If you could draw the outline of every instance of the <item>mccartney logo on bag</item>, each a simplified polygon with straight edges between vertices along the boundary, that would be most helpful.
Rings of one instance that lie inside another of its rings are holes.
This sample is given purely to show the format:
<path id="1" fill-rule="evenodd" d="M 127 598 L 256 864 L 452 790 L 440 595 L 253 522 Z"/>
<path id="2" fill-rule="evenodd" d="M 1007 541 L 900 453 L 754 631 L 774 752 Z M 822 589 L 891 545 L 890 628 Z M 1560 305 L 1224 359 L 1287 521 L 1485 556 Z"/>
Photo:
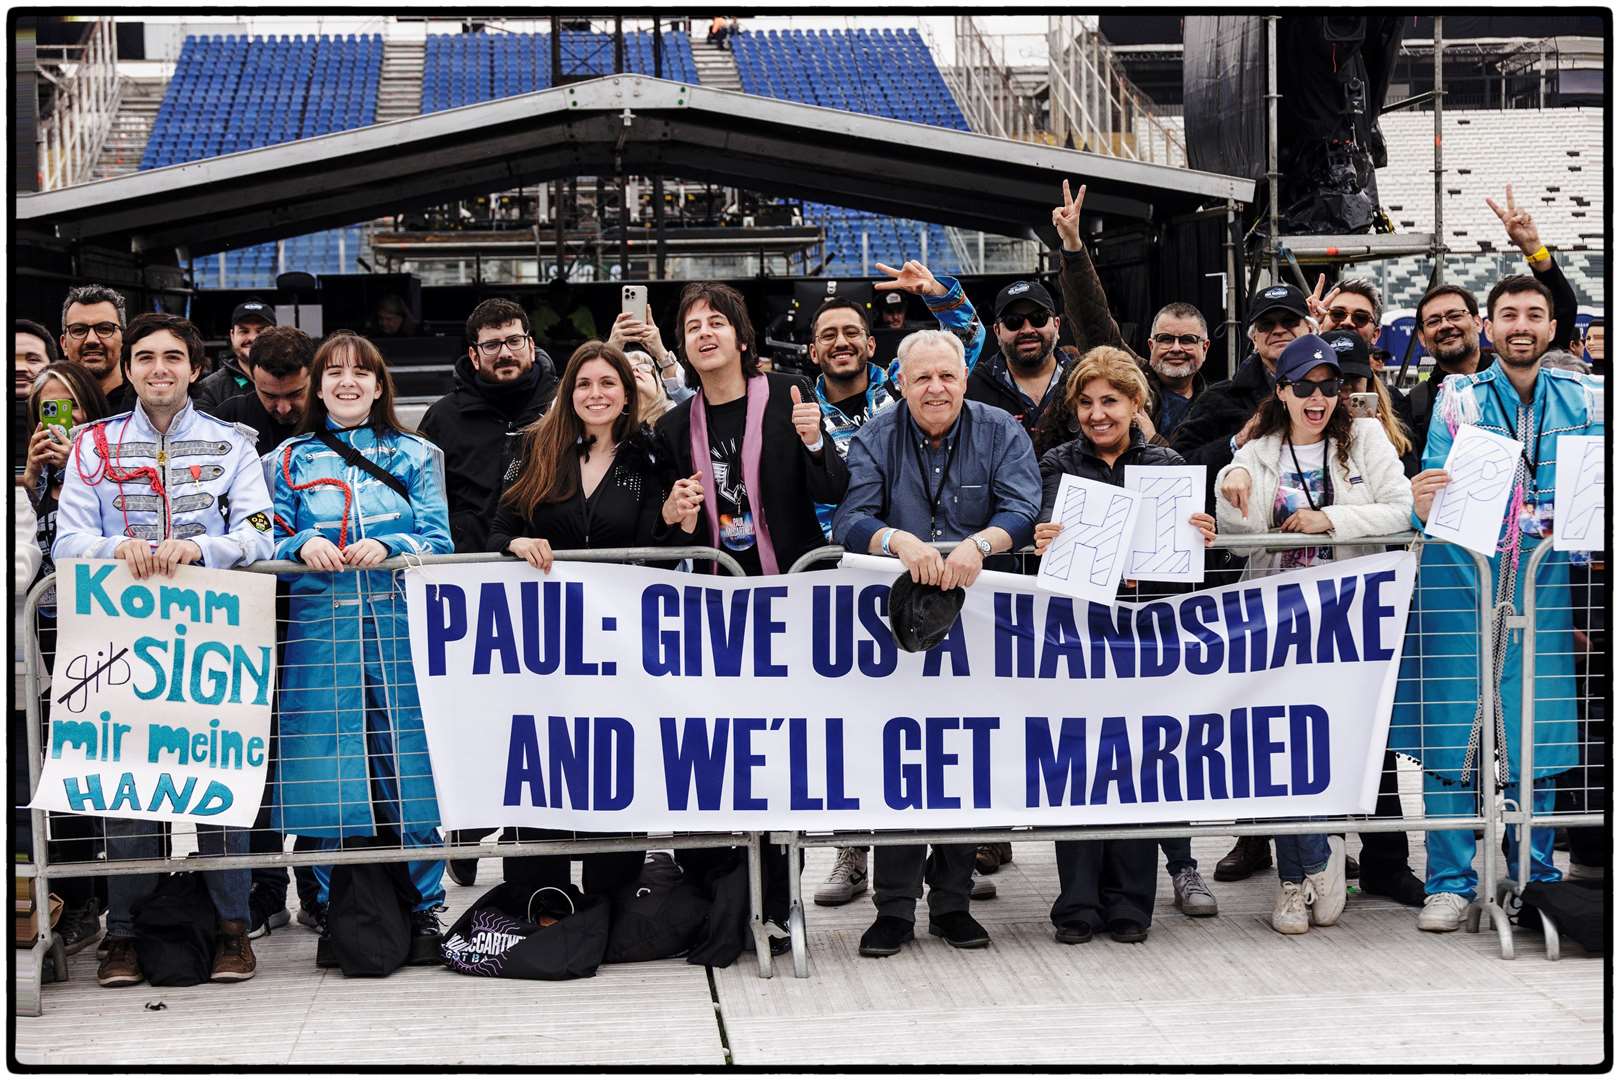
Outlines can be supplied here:
<path id="1" fill-rule="evenodd" d="M 518 923 L 494 910 L 486 909 L 474 913 L 468 938 L 454 932 L 445 938 L 441 947 L 445 961 L 465 970 L 488 976 L 499 976 L 505 953 L 525 938 Z"/>

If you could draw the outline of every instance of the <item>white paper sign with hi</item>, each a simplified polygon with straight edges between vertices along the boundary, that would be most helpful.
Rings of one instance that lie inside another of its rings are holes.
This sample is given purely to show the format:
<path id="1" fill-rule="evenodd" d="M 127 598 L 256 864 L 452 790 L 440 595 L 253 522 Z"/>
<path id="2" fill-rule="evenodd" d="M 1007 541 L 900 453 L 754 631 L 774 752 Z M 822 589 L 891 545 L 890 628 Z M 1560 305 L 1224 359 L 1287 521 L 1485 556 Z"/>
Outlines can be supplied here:
<path id="1" fill-rule="evenodd" d="M 265 784 L 275 672 L 275 577 L 181 565 L 171 577 L 153 576 L 137 581 L 119 560 L 63 560 L 56 564 L 58 632 L 43 772 L 31 806 L 39 809 L 154 821 L 185 820 L 220 825 L 251 826 L 258 813 Z"/>
<path id="2" fill-rule="evenodd" d="M 1428 535 L 1454 543 L 1488 557 L 1495 554 L 1512 489 L 1517 463 L 1522 450 L 1522 443 L 1472 425 L 1463 425 L 1457 430 L 1453 444 L 1443 467 L 1450 477 L 1450 483 L 1435 495 L 1425 529 Z"/>
<path id="3" fill-rule="evenodd" d="M 1063 529 L 1052 542 L 1041 563 L 1036 585 L 1041 589 L 1079 599 L 1112 605 L 1128 559 L 1142 496 L 1126 489 L 1066 474 L 1061 479 L 1051 521 L 1063 524 Z"/>
<path id="4" fill-rule="evenodd" d="M 1138 514 L 1130 555 L 1124 578 L 1138 580 L 1197 583 L 1204 581 L 1205 547 L 1202 531 L 1190 523 L 1191 514 L 1205 510 L 1206 486 L 1206 466 L 1190 465 L 1157 467 L 1126 465 L 1124 473 L 1124 487 L 1141 495 L 1142 501 Z"/>
<path id="5" fill-rule="evenodd" d="M 1603 436 L 1579 435 L 1564 435 L 1557 438 L 1553 541 L 1554 549 L 1568 551 L 1603 551 L 1606 513 L 1606 460 Z"/>

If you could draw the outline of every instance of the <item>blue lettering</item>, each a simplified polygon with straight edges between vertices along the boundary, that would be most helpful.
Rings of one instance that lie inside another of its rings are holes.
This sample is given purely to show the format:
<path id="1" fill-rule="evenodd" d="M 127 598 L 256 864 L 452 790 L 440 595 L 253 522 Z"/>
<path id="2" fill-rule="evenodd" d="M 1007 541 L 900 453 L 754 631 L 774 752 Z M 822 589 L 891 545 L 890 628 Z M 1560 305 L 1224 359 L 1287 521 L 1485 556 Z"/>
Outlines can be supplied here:
<path id="1" fill-rule="evenodd" d="M 869 637 L 858 644 L 858 661 L 862 675 L 874 678 L 888 677 L 897 669 L 898 651 L 887 622 L 888 585 L 874 585 L 862 588 L 858 600 L 857 617 Z"/>
<path id="2" fill-rule="evenodd" d="M 1394 617 L 1395 607 L 1382 602 L 1381 589 L 1383 585 L 1393 581 L 1395 575 L 1393 571 L 1381 571 L 1364 576 L 1366 584 L 1362 609 L 1364 659 L 1368 661 L 1380 661 L 1390 659 L 1393 655 L 1393 647 L 1383 645 L 1382 633 L 1384 620 Z"/>
<path id="3" fill-rule="evenodd" d="M 160 638 L 149 636 L 143 636 L 136 639 L 132 647 L 136 659 L 149 667 L 153 677 L 152 686 L 144 689 L 137 684 L 131 687 L 140 700 L 155 700 L 163 694 L 166 686 L 166 674 L 160 656 L 166 649 L 166 643 Z"/>
<path id="4" fill-rule="evenodd" d="M 812 634 L 812 669 L 823 678 L 841 678 L 852 669 L 854 661 L 853 624 L 854 600 L 854 587 L 850 585 L 823 586 L 812 588 L 812 625 L 820 631 Z"/>
<path id="5" fill-rule="evenodd" d="M 565 607 L 565 624 L 564 673 L 568 675 L 593 675 L 598 673 L 599 667 L 595 662 L 588 662 L 583 659 L 582 653 L 586 633 L 584 623 L 585 616 L 584 587 L 583 582 L 567 582 L 564 587 Z"/>
<path id="6" fill-rule="evenodd" d="M 786 631 L 786 622 L 771 618 L 771 607 L 774 600 L 786 597 L 788 590 L 784 585 L 752 589 L 756 611 L 754 643 L 754 677 L 785 677 L 789 672 L 784 665 L 775 664 L 772 659 L 773 638 Z"/>
<path id="7" fill-rule="evenodd" d="M 1292 795 L 1314 795 L 1326 790 L 1331 780 L 1329 722 L 1328 712 L 1318 704 L 1291 705 L 1289 715 L 1292 770 Z"/>
<path id="8" fill-rule="evenodd" d="M 1143 754 L 1140 773 L 1142 802 L 1181 802 L 1179 770 L 1175 754 L 1182 738 L 1181 724 L 1175 717 L 1167 715 L 1145 715 L 1142 722 L 1143 738 Z"/>
<path id="9" fill-rule="evenodd" d="M 93 568 L 84 562 L 76 566 L 75 589 L 76 615 L 92 615 L 91 602 L 93 601 L 100 606 L 104 615 L 114 618 L 120 616 L 104 586 L 105 579 L 116 569 L 116 564 L 109 563 Z"/>
<path id="10" fill-rule="evenodd" d="M 678 631 L 659 627 L 663 615 L 675 613 L 679 607 L 679 593 L 673 585 L 656 584 L 646 588 L 642 594 L 641 613 L 642 630 L 643 668 L 650 676 L 681 675 L 679 655 L 680 636 Z"/>
<path id="11" fill-rule="evenodd" d="M 1317 584 L 1321 605 L 1320 624 L 1316 646 L 1317 662 L 1323 664 L 1337 661 L 1352 662 L 1358 661 L 1358 652 L 1353 631 L 1348 622 L 1349 613 L 1355 597 L 1358 579 L 1354 577 L 1341 578 L 1336 589 L 1332 580 L 1319 580 Z"/>
<path id="12" fill-rule="evenodd" d="M 1130 678 L 1135 676 L 1135 650 L 1132 613 L 1129 608 L 1111 609 L 1103 605 L 1092 602 L 1088 606 L 1088 622 L 1091 639 L 1091 669 L 1096 679 L 1105 677 L 1107 655 L 1111 653 L 1114 670 L 1119 677 Z"/>
<path id="13" fill-rule="evenodd" d="M 1292 663 L 1312 664 L 1311 653 L 1312 631 L 1308 606 L 1301 587 L 1298 583 L 1283 583 L 1277 586 L 1277 609 L 1275 643 L 1269 666 L 1273 669 L 1283 668 L 1289 661 L 1289 651 L 1293 651 Z"/>
<path id="14" fill-rule="evenodd" d="M 1034 670 L 1034 596 L 1027 593 L 1012 594 L 997 592 L 994 597 L 995 623 L 995 676 L 999 678 L 1031 678 Z"/>
<path id="15" fill-rule="evenodd" d="M 426 589 L 429 676 L 443 676 L 446 672 L 446 642 L 459 640 L 465 636 L 467 628 L 465 591 L 458 586 L 427 584 Z"/>
<path id="16" fill-rule="evenodd" d="M 524 804 L 523 786 L 529 786 L 527 804 L 534 806 L 546 805 L 542 760 L 535 717 L 530 714 L 513 714 L 510 733 L 503 805 L 516 806 Z"/>
<path id="17" fill-rule="evenodd" d="M 905 751 L 919 749 L 921 745 L 921 725 L 912 717 L 894 717 L 884 725 L 884 783 L 885 801 L 890 809 L 917 809 L 923 806 L 921 776 L 922 766 L 913 762 L 902 762 L 900 755 Z"/>
<path id="18" fill-rule="evenodd" d="M 176 791 L 173 775 L 163 771 L 158 777 L 153 797 L 147 808 L 149 812 L 158 812 L 166 799 L 169 803 L 173 813 L 182 813 L 189 804 L 191 796 L 197 782 L 197 776 L 187 776 L 182 787 Z"/>
<path id="19" fill-rule="evenodd" d="M 1124 716 L 1103 717 L 1098 745 L 1097 770 L 1091 789 L 1090 802 L 1096 805 L 1108 805 L 1111 801 L 1108 792 L 1110 786 L 1117 786 L 1117 804 L 1133 803 L 1137 801 L 1133 779 L 1132 758 Z"/>
<path id="20" fill-rule="evenodd" d="M 1073 600 L 1068 597 L 1052 596 L 1047 602 L 1046 617 L 1038 678 L 1049 679 L 1056 677 L 1058 661 L 1066 661 L 1068 678 L 1078 680 L 1086 677 L 1083 652 L 1084 640 L 1079 634 L 1073 610 Z"/>
<path id="21" fill-rule="evenodd" d="M 1218 713 L 1190 714 L 1188 721 L 1186 760 L 1187 796 L 1190 801 L 1228 798 L 1224 755 L 1219 748 L 1224 741 L 1225 717 Z"/>
<path id="22" fill-rule="evenodd" d="M 106 806 L 99 774 L 92 774 L 84 778 L 87 790 L 81 790 L 77 777 L 64 777 L 64 795 L 72 811 L 81 812 L 91 809 L 104 812 Z"/>
<path id="23" fill-rule="evenodd" d="M 1081 717 L 1065 717 L 1061 719 L 1060 732 L 1056 746 L 1052 744 L 1049 718 L 1042 716 L 1030 716 L 1025 718 L 1026 787 L 1026 805 L 1030 807 L 1045 805 L 1082 805 L 1085 797 L 1087 760 L 1085 719 Z M 1043 803 L 1040 788 L 1043 780 L 1045 789 L 1045 799 Z"/>
<path id="24" fill-rule="evenodd" d="M 707 736 L 707 726 L 703 717 L 685 717 L 684 736 L 677 736 L 675 717 L 664 716 L 660 719 L 667 800 L 670 809 L 678 811 L 687 809 L 691 788 L 695 782 L 698 806 L 702 810 L 719 810 L 724 781 L 724 769 L 729 733 L 729 721 L 723 717 L 716 718 L 712 745 Z"/>
<path id="25" fill-rule="evenodd" d="M 1219 607 L 1214 597 L 1204 594 L 1195 594 L 1182 601 L 1180 608 L 1180 623 L 1195 639 L 1184 644 L 1184 661 L 1186 669 L 1191 675 L 1207 675 L 1222 669 L 1225 657 L 1225 644 L 1223 638 L 1206 624 L 1219 618 Z"/>
<path id="26" fill-rule="evenodd" d="M 765 730 L 767 720 L 762 717 L 737 717 L 732 719 L 734 744 L 733 764 L 734 780 L 734 810 L 768 810 L 768 800 L 753 797 L 751 785 L 752 770 L 765 763 L 764 755 L 751 753 L 752 734 Z"/>
<path id="27" fill-rule="evenodd" d="M 527 580 L 519 583 L 519 601 L 523 632 L 524 667 L 533 674 L 546 675 L 553 673 L 560 663 L 561 612 L 562 606 L 561 583 L 556 581 L 543 582 L 543 606 L 541 602 L 542 583 Z"/>
<path id="28" fill-rule="evenodd" d="M 1267 620 L 1263 602 L 1263 590 L 1256 588 L 1226 592 L 1222 598 L 1225 624 L 1230 645 L 1230 671 L 1235 673 L 1264 670 L 1268 639 Z M 1248 656 L 1244 656 L 1243 641 L 1248 641 Z"/>
<path id="29" fill-rule="evenodd" d="M 1145 678 L 1168 676 L 1180 667 L 1181 650 L 1174 609 L 1167 603 L 1159 601 L 1148 604 L 1136 612 L 1136 632 L 1140 647 L 1140 675 Z"/>
<path id="30" fill-rule="evenodd" d="M 960 729 L 960 719 L 956 717 L 938 717 L 930 716 L 925 719 L 927 779 L 927 803 L 930 809 L 952 809 L 960 807 L 960 798 L 945 795 L 945 768 L 959 763 L 959 755 L 944 750 L 944 732 Z"/>
<path id="31" fill-rule="evenodd" d="M 802 717 L 788 718 L 789 734 L 790 800 L 790 810 L 818 810 L 823 808 L 823 801 L 809 794 L 809 767 L 808 756 L 807 719 Z M 852 611 L 852 587 L 848 595 L 849 607 Z"/>
<path id="32" fill-rule="evenodd" d="M 826 719 L 825 736 L 826 741 L 827 787 L 826 808 L 830 810 L 850 810 L 859 808 L 859 799 L 848 797 L 844 792 L 845 769 L 844 764 L 843 718 L 831 717 Z"/>
<path id="33" fill-rule="evenodd" d="M 629 806 L 634 796 L 635 761 L 634 728 L 626 719 L 618 717 L 596 717 L 594 721 L 595 728 L 594 809 L 600 811 L 619 811 Z"/>
<path id="34" fill-rule="evenodd" d="M 1000 727 L 999 717 L 975 716 L 963 718 L 963 728 L 971 733 L 972 744 L 973 802 L 975 808 L 982 809 L 991 807 L 991 761 L 990 732 Z"/>
<path id="35" fill-rule="evenodd" d="M 1275 705 L 1255 706 L 1249 713 L 1253 731 L 1253 788 L 1256 797 L 1278 797 L 1287 795 L 1287 787 L 1272 781 L 1272 758 L 1283 749 L 1283 744 L 1272 737 L 1271 721 L 1286 716 L 1286 708 Z"/>
<path id="36" fill-rule="evenodd" d="M 936 677 L 940 675 L 942 660 L 946 654 L 950 657 L 953 676 L 970 676 L 964 628 L 958 616 L 945 639 L 924 655 L 923 675 L 927 677 Z"/>
<path id="37" fill-rule="evenodd" d="M 571 735 L 567 716 L 549 715 L 548 720 L 547 754 L 550 764 L 549 775 L 550 797 L 549 805 L 553 808 L 583 809 L 589 806 L 590 734 L 587 717 L 574 716 Z M 565 800 L 562 789 L 565 785 L 568 792 Z"/>

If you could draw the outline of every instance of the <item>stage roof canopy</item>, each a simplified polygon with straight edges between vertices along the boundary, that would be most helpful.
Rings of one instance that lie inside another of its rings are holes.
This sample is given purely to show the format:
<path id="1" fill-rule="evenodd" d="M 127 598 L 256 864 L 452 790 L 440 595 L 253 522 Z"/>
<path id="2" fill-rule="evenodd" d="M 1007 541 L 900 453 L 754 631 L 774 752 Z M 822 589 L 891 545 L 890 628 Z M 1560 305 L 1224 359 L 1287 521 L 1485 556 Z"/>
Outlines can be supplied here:
<path id="1" fill-rule="evenodd" d="M 70 241 L 128 250 L 166 261 L 170 250 L 193 256 L 295 236 L 462 198 L 565 177 L 662 174 L 1004 235 L 1055 238 L 1049 219 L 1064 177 L 1089 186 L 1084 212 L 1106 222 L 1152 222 L 1205 206 L 1253 200 L 1251 180 L 1056 148 L 638 76 L 612 76 L 333 134 L 16 198 L 17 223 Z"/>

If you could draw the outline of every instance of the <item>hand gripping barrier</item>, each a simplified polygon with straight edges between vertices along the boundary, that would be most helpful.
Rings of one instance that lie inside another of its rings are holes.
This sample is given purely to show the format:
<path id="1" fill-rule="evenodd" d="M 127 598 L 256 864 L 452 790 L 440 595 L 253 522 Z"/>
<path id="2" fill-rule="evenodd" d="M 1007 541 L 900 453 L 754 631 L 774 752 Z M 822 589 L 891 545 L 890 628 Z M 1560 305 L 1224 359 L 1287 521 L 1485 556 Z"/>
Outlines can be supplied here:
<path id="1" fill-rule="evenodd" d="M 747 845 L 752 932 L 761 978 L 770 976 L 770 932 L 762 917 L 762 863 L 758 833 L 659 834 L 651 836 L 576 835 L 572 838 L 447 842 L 429 822 L 416 832 L 428 842 L 408 847 L 395 830 L 396 846 L 322 849 L 299 845 L 289 852 L 280 833 L 269 831 L 267 808 L 251 830 L 249 848 L 270 847 L 269 851 L 234 851 L 240 844 L 214 842 L 219 832 L 205 825 L 196 840 L 211 853 L 188 856 L 177 848 L 186 847 L 184 826 L 172 837 L 164 823 L 149 823 L 143 834 L 121 822 L 108 842 L 136 857 L 52 859 L 52 844 L 61 850 L 69 846 L 51 836 L 69 822 L 93 822 L 97 830 L 116 819 L 29 811 L 34 861 L 15 866 L 16 876 L 35 878 L 37 897 L 48 897 L 52 878 L 109 877 L 185 870 L 268 869 L 371 863 L 552 855 L 561 856 L 642 851 L 651 846 L 703 850 Z M 393 668 L 377 654 L 404 636 L 401 622 L 380 618 L 358 620 L 364 659 L 346 665 L 328 659 L 332 689 L 369 694 L 380 691 L 383 700 L 365 706 L 392 712 Z M 67 965 L 59 937 L 47 926 L 28 950 L 16 950 L 15 1014 L 41 1015 L 41 982 L 67 978 Z M 39 634 L 34 632 L 24 651 L 23 697 L 26 710 L 29 792 L 38 789 L 45 747 L 48 672 Z M 554 558 L 565 561 L 629 563 L 691 561 L 713 563 L 735 577 L 744 573 L 732 556 L 714 548 L 696 546 L 557 551 Z M 332 603 L 331 623 L 365 605 L 403 604 L 398 571 L 452 564 L 510 562 L 506 555 L 465 553 L 449 555 L 393 558 L 381 563 L 375 571 L 391 571 L 386 588 Z M 290 625 L 286 607 L 278 604 L 277 724 L 289 717 L 280 700 L 289 631 L 309 635 L 315 627 Z M 37 582 L 26 597 L 23 626 L 41 628 L 41 600 L 54 595 L 52 576 Z M 255 573 L 299 575 L 317 572 L 298 562 L 264 561 L 240 569 Z M 390 739 L 389 776 L 399 777 L 399 739 Z M 283 770 L 296 761 L 272 753 L 276 769 Z M 93 850 L 95 841 L 79 839 L 74 845 L 81 853 Z M 367 757 L 375 764 L 380 758 L 367 741 Z M 402 831 L 413 832 L 407 809 Z M 365 673 L 382 670 L 380 684 Z M 360 576 L 359 589 L 375 578 Z"/>
<path id="2" fill-rule="evenodd" d="M 1604 834 L 1610 718 L 1606 714 L 1608 695 L 1608 571 L 1601 551 L 1576 559 L 1543 540 L 1529 556 L 1519 573 L 1524 584 L 1522 611 L 1506 617 L 1507 633 L 1521 642 L 1521 697 L 1518 770 L 1503 803 L 1502 822 L 1517 843 L 1516 861 L 1497 885 L 1496 901 L 1516 918 L 1529 882 L 1558 880 L 1549 868 L 1554 830 L 1567 829 L 1573 875 L 1606 874 L 1609 842 Z M 1556 925 L 1542 912 L 1540 922 L 1547 959 L 1560 958 L 1560 936 Z M 1512 944 L 1503 944 L 1503 958 L 1512 958 Z M 1537 764 L 1550 774 L 1536 777 Z M 1531 842 L 1521 842 L 1527 830 Z"/>
<path id="3" fill-rule="evenodd" d="M 1484 830 L 1479 899 L 1469 905 L 1465 926 L 1473 933 L 1486 921 L 1495 928 L 1504 951 L 1510 956 L 1511 930 L 1496 897 L 1497 863 L 1501 824 L 1496 810 L 1497 788 L 1494 770 L 1478 769 L 1480 798 L 1472 813 L 1426 814 L 1421 794 L 1403 793 L 1416 809 L 1403 811 L 1400 788 L 1418 781 L 1421 769 L 1397 768 L 1393 753 L 1386 753 L 1377 810 L 1373 814 L 1303 820 L 1271 819 L 1203 824 L 1175 824 L 823 833 L 771 832 L 770 842 L 787 845 L 789 866 L 797 868 L 802 848 L 936 844 L 978 844 L 1056 840 L 1155 839 L 1201 836 L 1266 836 L 1351 831 L 1362 835 Z M 1464 708 L 1480 730 L 1482 760 L 1494 760 L 1498 693 L 1485 693 L 1477 682 L 1467 687 L 1405 686 L 1403 696 L 1420 706 L 1451 704 Z M 1488 560 L 1457 548 L 1464 557 L 1465 611 L 1480 628 L 1475 656 L 1480 682 L 1488 673 L 1486 659 L 1492 655 L 1492 591 Z M 807 917 L 800 874 L 789 872 L 790 913 L 789 918 L 794 974 L 801 979 L 809 975 Z M 1300 547 L 1297 533 L 1217 537 L 1213 547 L 1239 553 Z M 1407 533 L 1344 542 L 1344 546 L 1409 548 L 1421 555 L 1422 548 L 1447 546 L 1438 541 Z M 835 562 L 844 549 L 831 544 L 804 554 L 790 572 Z M 1441 595 L 1436 588 L 1433 602 L 1455 606 L 1459 602 L 1452 589 Z M 1022 550 L 1026 572 L 1032 572 L 1033 549 Z M 1426 633 L 1408 631 L 1408 652 L 1414 636 L 1420 649 Z M 1416 589 L 1425 601 L 1423 576 L 1419 567 Z M 1324 536 L 1315 546 L 1337 546 L 1341 543 Z M 948 542 L 933 545 L 946 552 L 957 545 Z M 1466 740 L 1465 724 L 1458 735 Z"/>

